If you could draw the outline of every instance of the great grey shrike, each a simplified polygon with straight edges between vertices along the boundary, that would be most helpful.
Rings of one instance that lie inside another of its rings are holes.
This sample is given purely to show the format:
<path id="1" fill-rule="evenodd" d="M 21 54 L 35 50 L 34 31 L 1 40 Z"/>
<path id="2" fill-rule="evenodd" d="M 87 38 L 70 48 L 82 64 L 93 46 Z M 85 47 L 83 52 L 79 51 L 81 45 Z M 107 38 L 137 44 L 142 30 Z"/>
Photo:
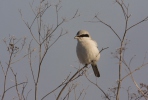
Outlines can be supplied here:
<path id="1" fill-rule="evenodd" d="M 100 75 L 99 71 L 97 67 L 97 64 L 96 64 L 100 57 L 100 55 L 97 45 L 97 43 L 93 40 L 92 39 L 89 33 L 87 32 L 89 31 L 84 30 L 80 30 L 74 38 L 77 39 L 78 43 L 77 44 L 76 50 L 78 58 L 80 62 L 81 63 L 85 65 L 91 64 L 92 66 L 92 68 L 96 77 L 100 77 Z"/>

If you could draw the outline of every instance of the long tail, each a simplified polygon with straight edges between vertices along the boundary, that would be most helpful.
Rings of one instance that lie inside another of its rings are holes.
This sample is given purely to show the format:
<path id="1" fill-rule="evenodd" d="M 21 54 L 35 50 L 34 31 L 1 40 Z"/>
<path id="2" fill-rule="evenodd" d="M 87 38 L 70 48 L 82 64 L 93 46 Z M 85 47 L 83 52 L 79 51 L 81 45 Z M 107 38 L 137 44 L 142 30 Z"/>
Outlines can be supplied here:
<path id="1" fill-rule="evenodd" d="M 100 77 L 100 74 L 98 68 L 96 64 L 91 64 L 92 66 L 92 68 L 96 77 Z"/>

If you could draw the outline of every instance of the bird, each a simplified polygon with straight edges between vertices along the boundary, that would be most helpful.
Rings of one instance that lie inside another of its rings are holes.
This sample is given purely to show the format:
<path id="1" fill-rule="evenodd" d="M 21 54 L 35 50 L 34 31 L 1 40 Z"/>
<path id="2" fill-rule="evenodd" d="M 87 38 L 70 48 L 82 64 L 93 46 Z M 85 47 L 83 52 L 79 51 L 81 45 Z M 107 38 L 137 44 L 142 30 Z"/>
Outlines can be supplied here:
<path id="1" fill-rule="evenodd" d="M 100 73 L 97 66 L 97 62 L 100 58 L 100 54 L 97 44 L 91 37 L 88 31 L 84 30 L 80 30 L 80 32 L 79 30 L 74 38 L 75 39 L 77 39 L 77 43 L 76 50 L 77 56 L 81 64 L 86 65 L 92 64 L 91 65 L 93 70 L 96 77 L 100 77 Z"/>

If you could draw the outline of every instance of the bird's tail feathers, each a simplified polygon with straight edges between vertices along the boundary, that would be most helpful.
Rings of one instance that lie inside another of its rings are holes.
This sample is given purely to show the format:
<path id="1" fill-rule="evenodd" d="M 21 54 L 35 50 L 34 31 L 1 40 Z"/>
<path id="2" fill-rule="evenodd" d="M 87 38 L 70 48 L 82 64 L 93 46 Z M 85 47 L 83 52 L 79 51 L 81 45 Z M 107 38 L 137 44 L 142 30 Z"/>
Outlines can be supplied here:
<path id="1" fill-rule="evenodd" d="M 92 66 L 92 68 L 96 77 L 100 77 L 100 74 L 98 69 L 97 64 L 91 64 Z"/>

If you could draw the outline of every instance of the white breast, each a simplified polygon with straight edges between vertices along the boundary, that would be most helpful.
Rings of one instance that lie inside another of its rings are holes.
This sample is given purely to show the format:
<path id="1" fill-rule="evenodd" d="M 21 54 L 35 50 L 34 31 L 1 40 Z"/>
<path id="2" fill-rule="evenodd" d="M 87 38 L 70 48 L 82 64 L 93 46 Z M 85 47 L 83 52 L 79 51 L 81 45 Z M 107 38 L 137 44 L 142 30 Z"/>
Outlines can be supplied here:
<path id="1" fill-rule="evenodd" d="M 76 48 L 78 59 L 79 57 L 79 61 L 83 64 L 89 64 L 93 61 L 98 61 L 100 57 L 99 50 L 98 50 L 96 42 L 90 39 L 83 39 L 85 40 L 78 41 L 77 46 L 77 50 Z"/>

